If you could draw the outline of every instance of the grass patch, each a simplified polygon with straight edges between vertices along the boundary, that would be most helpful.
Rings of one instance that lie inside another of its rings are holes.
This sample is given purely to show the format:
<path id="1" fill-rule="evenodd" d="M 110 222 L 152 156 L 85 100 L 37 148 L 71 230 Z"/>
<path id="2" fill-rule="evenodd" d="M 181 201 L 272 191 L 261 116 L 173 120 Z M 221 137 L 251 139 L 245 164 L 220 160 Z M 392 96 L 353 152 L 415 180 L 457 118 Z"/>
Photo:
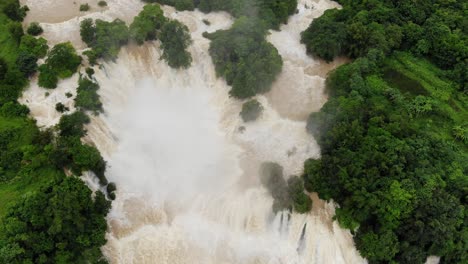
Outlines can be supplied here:
<path id="1" fill-rule="evenodd" d="M 17 44 L 14 39 L 13 39 L 9 33 L 8 29 L 8 25 L 10 21 L 4 14 L 0 12 L 0 57 L 4 58 L 6 62 L 10 65 L 14 65 L 16 61 L 18 55 L 17 52 Z M 0 6 L 0 10 L 2 8 L 1 4 Z"/>
<path id="2" fill-rule="evenodd" d="M 454 127 L 460 126 L 463 127 L 468 127 L 467 115 L 468 117 L 468 99 L 466 94 L 458 92 L 456 84 L 446 79 L 443 71 L 435 66 L 425 59 L 415 57 L 407 53 L 399 52 L 386 61 L 386 68 L 383 75 L 383 79 L 392 87 L 397 88 L 404 94 L 405 100 L 410 101 L 416 96 L 421 95 L 430 98 L 433 106 L 433 110 L 430 114 L 424 115 L 414 119 L 414 121 L 421 130 L 435 137 L 450 141 L 454 141 Z M 458 141 L 465 149 L 467 145 L 462 143 L 459 139 Z"/>

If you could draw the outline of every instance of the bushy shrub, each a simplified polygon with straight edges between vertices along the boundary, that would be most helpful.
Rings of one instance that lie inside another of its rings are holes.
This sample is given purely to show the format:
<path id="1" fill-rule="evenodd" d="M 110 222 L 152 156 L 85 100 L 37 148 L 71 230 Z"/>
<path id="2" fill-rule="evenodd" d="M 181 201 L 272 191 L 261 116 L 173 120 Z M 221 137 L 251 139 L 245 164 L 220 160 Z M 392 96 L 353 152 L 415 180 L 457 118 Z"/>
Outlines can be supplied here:
<path id="1" fill-rule="evenodd" d="M 243 104 L 240 114 L 240 115 L 245 123 L 246 122 L 254 121 L 261 115 L 263 108 L 261 104 L 256 100 L 249 100 Z"/>
<path id="2" fill-rule="evenodd" d="M 164 16 L 163 12 L 159 5 L 145 5 L 143 9 L 134 19 L 132 23 L 129 28 L 130 36 L 135 41 L 141 46 L 146 40 L 153 40 L 157 39 L 158 32 L 166 22 L 167 20 Z"/>
<path id="3" fill-rule="evenodd" d="M 77 55 L 76 51 L 70 42 L 64 42 L 66 43 L 61 43 L 54 46 L 50 51 L 46 60 L 46 64 L 54 71 L 55 71 L 60 78 L 65 78 L 69 77 L 76 72 L 78 67 L 81 63 L 81 57 Z"/>
<path id="4" fill-rule="evenodd" d="M 173 20 L 164 24 L 161 30 L 160 35 L 161 47 L 163 51 L 162 57 L 171 67 L 176 68 L 188 68 L 192 61 L 191 55 L 187 50 L 188 47 L 192 42 L 187 26 L 186 26 L 178 21 Z"/>
<path id="5" fill-rule="evenodd" d="M 38 82 L 39 86 L 44 88 L 53 89 L 57 87 L 58 79 L 57 73 L 53 70 L 48 66 L 48 65 L 44 64 L 40 66 L 39 67 L 39 75 Z"/>
<path id="6" fill-rule="evenodd" d="M 111 22 L 100 20 L 96 20 L 94 24 L 91 19 L 84 19 L 80 26 L 80 32 L 82 39 L 93 50 L 88 50 L 83 54 L 87 55 L 91 64 L 95 64 L 98 58 L 103 58 L 107 60 L 116 58 L 122 45 L 124 45 L 128 42 L 129 34 L 128 29 L 124 21 L 117 19 Z"/>
<path id="7" fill-rule="evenodd" d="M 37 36 L 43 33 L 43 28 L 36 22 L 32 22 L 29 26 L 27 30 L 28 35 Z"/>
<path id="8" fill-rule="evenodd" d="M 88 78 L 80 76 L 79 83 L 77 90 L 77 95 L 75 99 L 75 104 L 79 109 L 92 111 L 95 113 L 102 112 L 102 104 L 100 100 L 100 97 L 97 92 L 99 88 L 99 85 Z"/>
<path id="9" fill-rule="evenodd" d="M 80 138 L 86 135 L 86 131 L 84 129 L 84 125 L 89 123 L 90 121 L 89 117 L 84 113 L 80 111 L 77 111 L 73 113 L 68 115 L 63 115 L 60 120 L 58 126 L 58 127 L 60 131 L 60 135 L 66 137 L 76 137 Z"/>
<path id="10" fill-rule="evenodd" d="M 9 22 L 7 26 L 9 32 L 17 44 L 19 44 L 21 39 L 24 34 L 23 28 L 20 22 Z"/>
<path id="11" fill-rule="evenodd" d="M 319 18 L 307 28 L 307 30 L 301 33 L 301 42 L 305 44 L 308 52 L 321 58 L 328 62 L 332 61 L 336 57 L 342 55 L 344 52 L 346 37 L 346 28 L 344 23 L 335 21 L 335 17 L 337 16 L 339 11 L 335 9 L 325 11 L 324 15 Z"/>
<path id="12" fill-rule="evenodd" d="M 312 207 L 312 201 L 308 195 L 304 193 L 304 183 L 302 178 L 295 176 L 289 178 L 287 182 L 288 184 L 288 192 L 291 199 L 294 210 L 299 213 L 306 213 L 310 211 Z"/>
<path id="13" fill-rule="evenodd" d="M 98 6 L 102 7 L 106 7 L 107 6 L 107 2 L 102 0 L 98 2 Z"/>
<path id="14" fill-rule="evenodd" d="M 47 40 L 41 37 L 42 38 L 36 38 L 30 35 L 24 35 L 21 39 L 20 47 L 19 48 L 20 52 L 24 52 L 29 53 L 37 57 L 38 58 L 42 58 L 46 56 L 48 49 Z"/>
<path id="15" fill-rule="evenodd" d="M 85 18 L 80 24 L 80 35 L 83 41 L 84 42 L 89 46 L 93 46 L 96 36 L 96 29 L 93 20 L 90 18 Z"/>
<path id="16" fill-rule="evenodd" d="M 56 88 L 57 84 L 59 78 L 67 78 L 71 76 L 76 72 L 78 67 L 81 63 L 81 57 L 77 55 L 76 51 L 70 42 L 56 44 L 49 52 L 45 63 L 39 67 L 40 76 L 39 74 L 39 86 L 46 88 Z"/>
<path id="17" fill-rule="evenodd" d="M 116 184 L 112 182 L 110 182 L 107 186 L 106 191 L 107 189 L 107 193 L 110 199 L 113 200 L 115 199 L 115 192 L 117 188 L 116 189 Z"/>
<path id="18" fill-rule="evenodd" d="M 16 64 L 21 72 L 26 76 L 24 77 L 29 77 L 34 74 L 37 70 L 38 67 L 37 62 L 37 57 L 30 53 L 25 52 L 21 52 L 18 56 L 16 62 Z"/>
<path id="19" fill-rule="evenodd" d="M 26 6 L 21 7 L 19 1 L 20 0 L 12 0 L 14 1 L 9 1 L 3 8 L 3 13 L 9 18 L 14 21 L 19 21 L 19 22 L 23 21 L 24 18 L 29 10 L 30 9 Z"/>
<path id="20" fill-rule="evenodd" d="M 70 110 L 69 109 L 69 108 L 64 105 L 64 104 L 60 102 L 56 104 L 55 107 L 56 111 L 61 112 L 59 113 L 63 113 Z"/>
<path id="21" fill-rule="evenodd" d="M 30 111 L 28 107 L 24 105 L 22 105 L 16 102 L 7 102 L 0 107 L 0 114 L 5 117 L 19 117 L 17 116 L 26 117 L 29 113 Z"/>
<path id="22" fill-rule="evenodd" d="M 276 48 L 270 43 L 265 40 L 266 28 L 262 26 L 263 22 L 258 20 L 242 17 L 234 23 L 231 29 L 218 31 L 212 34 L 205 34 L 205 36 L 212 40 L 209 51 L 216 69 L 216 74 L 225 78 L 228 84 L 233 86 L 229 94 L 237 98 L 246 98 L 251 97 L 259 93 L 264 93 L 270 90 L 272 84 L 282 69 L 282 60 Z"/>
<path id="23" fill-rule="evenodd" d="M 81 4 L 79 8 L 79 9 L 81 12 L 85 12 L 90 10 L 90 6 L 87 2 L 86 4 Z"/>
<path id="24" fill-rule="evenodd" d="M 94 69 L 89 67 L 85 69 L 85 71 L 89 78 L 91 78 L 95 73 Z"/>

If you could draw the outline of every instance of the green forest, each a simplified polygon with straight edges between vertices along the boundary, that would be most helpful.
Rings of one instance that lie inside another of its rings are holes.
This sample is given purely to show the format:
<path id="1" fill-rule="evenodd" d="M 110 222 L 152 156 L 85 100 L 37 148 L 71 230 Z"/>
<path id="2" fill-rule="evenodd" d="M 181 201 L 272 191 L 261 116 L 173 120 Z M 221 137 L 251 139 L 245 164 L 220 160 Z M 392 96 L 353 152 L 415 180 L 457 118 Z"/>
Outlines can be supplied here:
<path id="1" fill-rule="evenodd" d="M 106 185 L 105 173 L 105 162 L 95 147 L 82 144 L 80 139 L 86 132 L 82 125 L 90 120 L 83 111 L 63 116 L 57 127 L 41 131 L 29 116 L 29 108 L 19 104 L 17 100 L 28 81 L 28 77 L 38 70 L 40 71 L 40 81 L 46 88 L 54 88 L 59 78 L 66 78 L 76 72 L 81 63 L 81 59 L 69 43 L 58 44 L 48 52 L 47 42 L 43 37 L 35 38 L 31 35 L 39 35 L 43 32 L 34 23 L 29 27 L 26 35 L 22 28 L 21 23 L 28 9 L 20 6 L 17 0 L 0 1 L 0 151 L 0 259 L 0 263 L 106 263 L 99 248 L 106 243 L 105 234 L 107 227 L 105 218 L 110 208 L 110 202 L 100 190 L 93 195 L 84 182 L 77 178 L 84 171 L 92 171 L 99 177 L 101 184 Z M 37 68 L 37 60 L 47 55 L 46 63 Z M 110 183 L 111 191 L 115 191 L 115 186 Z"/>
<path id="2" fill-rule="evenodd" d="M 320 160 L 308 160 L 305 164 L 305 188 L 311 192 L 317 192 L 322 199 L 332 200 L 338 204 L 335 216 L 341 226 L 351 229 L 358 251 L 372 263 L 424 263 L 429 255 L 441 256 L 441 263 L 465 263 L 468 258 L 468 219 L 465 211 L 468 187 L 468 98 L 466 82 L 468 65 L 467 2 L 434 0 L 420 1 L 338 1 L 344 8 L 325 11 L 324 15 L 314 21 L 302 35 L 302 41 L 311 55 L 330 61 L 339 56 L 346 56 L 355 60 L 351 63 L 342 66 L 328 75 L 327 88 L 330 98 L 321 111 L 310 115 L 306 129 L 314 135 L 321 147 L 322 156 Z"/>

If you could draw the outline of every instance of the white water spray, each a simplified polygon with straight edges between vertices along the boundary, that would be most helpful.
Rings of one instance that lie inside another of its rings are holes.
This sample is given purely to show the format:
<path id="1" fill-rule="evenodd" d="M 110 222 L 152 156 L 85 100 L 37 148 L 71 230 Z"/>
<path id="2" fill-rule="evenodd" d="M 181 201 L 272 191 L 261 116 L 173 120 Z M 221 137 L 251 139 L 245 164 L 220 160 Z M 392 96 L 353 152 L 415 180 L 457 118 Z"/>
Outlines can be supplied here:
<path id="1" fill-rule="evenodd" d="M 319 148 L 315 141 L 305 130 L 305 118 L 310 111 L 319 109 L 325 101 L 323 68 L 331 67 L 306 56 L 304 47 L 299 43 L 299 33 L 327 8 L 337 7 L 334 3 L 327 0 L 316 1 L 300 0 L 298 13 L 278 32 L 272 32 L 269 39 L 278 49 L 285 63 L 284 70 L 270 93 L 256 97 L 265 108 L 261 119 L 245 125 L 239 117 L 241 102 L 228 97 L 229 88 L 222 79 L 217 78 L 208 53 L 209 41 L 201 36 L 203 32 L 229 28 L 233 21 L 226 13 L 177 12 L 168 6 L 163 8 L 167 16 L 179 20 L 188 26 L 194 41 L 190 49 L 193 59 L 192 67 L 186 70 L 173 70 L 159 59 L 161 52 L 157 43 L 148 43 L 140 47 L 130 45 L 122 49 L 116 62 L 105 63 L 95 76 L 101 87 L 99 91 L 106 113 L 92 119 L 86 140 L 97 146 L 109 164 L 107 178 L 117 183 L 117 198 L 108 217 L 109 229 L 107 245 L 102 250 L 111 263 L 361 263 L 365 262 L 355 250 L 350 233 L 330 220 L 334 213 L 334 206 L 314 198 L 314 209 L 310 214 L 301 215 L 284 212 L 274 215 L 271 210 L 272 198 L 258 182 L 258 166 L 263 161 L 276 161 L 284 167 L 286 175 L 300 174 L 304 160 L 311 157 L 319 158 Z M 33 11 L 28 19 L 44 21 L 45 35 L 53 44 L 70 39 L 77 48 L 84 48 L 83 42 L 70 34 L 78 34 L 80 21 L 86 17 L 110 20 L 117 18 L 129 21 L 142 9 L 140 0 L 108 0 L 108 9 L 67 18 L 41 20 L 44 15 L 34 17 L 36 7 L 43 12 L 52 13 L 43 7 L 50 2 L 69 2 L 64 0 L 28 1 Z M 50 114 L 57 102 L 65 99 L 62 95 L 66 89 L 73 89 L 77 85 L 69 83 L 71 79 L 62 81 L 46 100 L 39 96 L 42 89 L 33 84 L 24 94 L 22 101 L 30 106 L 33 114 L 41 125 L 48 126 L 55 124 L 59 116 Z M 203 18 L 211 22 L 210 26 L 203 24 Z"/>

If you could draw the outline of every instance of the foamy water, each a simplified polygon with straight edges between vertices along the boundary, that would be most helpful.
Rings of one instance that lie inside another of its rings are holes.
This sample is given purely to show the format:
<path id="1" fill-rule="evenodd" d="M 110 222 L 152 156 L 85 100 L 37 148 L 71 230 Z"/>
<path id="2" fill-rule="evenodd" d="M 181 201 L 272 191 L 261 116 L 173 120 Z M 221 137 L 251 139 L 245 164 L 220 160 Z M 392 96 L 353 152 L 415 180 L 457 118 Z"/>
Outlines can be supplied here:
<path id="1" fill-rule="evenodd" d="M 108 217 L 109 228 L 107 245 L 102 248 L 110 263 L 365 263 L 354 247 L 351 235 L 332 221 L 334 205 L 316 200 L 312 213 L 301 215 L 284 212 L 274 215 L 271 210 L 272 198 L 258 182 L 258 167 L 261 162 L 274 161 L 282 165 L 287 176 L 302 173 L 304 159 L 320 157 L 320 151 L 316 142 L 305 130 L 305 118 L 309 112 L 318 110 L 325 102 L 323 68 L 334 68 L 306 56 L 304 47 L 299 43 L 299 34 L 326 9 L 336 7 L 335 3 L 328 1 L 299 0 L 299 12 L 277 32 L 272 32 L 268 38 L 278 49 L 285 63 L 283 70 L 271 92 L 257 97 L 265 109 L 259 120 L 246 124 L 238 117 L 243 102 L 228 97 L 229 88 L 223 80 L 216 78 L 214 68 L 208 53 L 209 41 L 201 36 L 203 32 L 229 28 L 233 21 L 227 13 L 176 12 L 172 7 L 164 7 L 165 14 L 186 24 L 191 32 L 193 43 L 189 50 L 193 57 L 193 64 L 188 70 L 175 70 L 159 59 L 161 52 L 157 41 L 139 47 L 132 45 L 123 48 L 116 62 L 104 63 L 95 75 L 101 87 L 99 91 L 106 112 L 97 117 L 93 116 L 85 140 L 97 146 L 109 164 L 107 178 L 117 184 L 117 198 Z M 120 18 L 128 22 L 143 6 L 139 0 L 109 0 L 107 9 L 94 12 L 64 15 L 56 19 L 44 18 L 55 14 L 46 5 L 69 1 L 61 0 L 36 1 L 29 0 L 27 4 L 33 9 L 27 21 L 44 21 L 45 35 L 52 44 L 69 40 L 79 49 L 85 48 L 79 37 L 79 22 L 87 17 L 109 20 Z M 20 101 L 29 105 L 40 126 L 53 126 L 60 117 L 53 109 L 58 101 L 72 100 L 63 96 L 66 91 L 76 92 L 76 76 L 60 82 L 58 87 L 46 99 L 42 93 L 46 91 L 33 82 Z M 203 19 L 210 20 L 211 26 L 205 25 Z"/>

